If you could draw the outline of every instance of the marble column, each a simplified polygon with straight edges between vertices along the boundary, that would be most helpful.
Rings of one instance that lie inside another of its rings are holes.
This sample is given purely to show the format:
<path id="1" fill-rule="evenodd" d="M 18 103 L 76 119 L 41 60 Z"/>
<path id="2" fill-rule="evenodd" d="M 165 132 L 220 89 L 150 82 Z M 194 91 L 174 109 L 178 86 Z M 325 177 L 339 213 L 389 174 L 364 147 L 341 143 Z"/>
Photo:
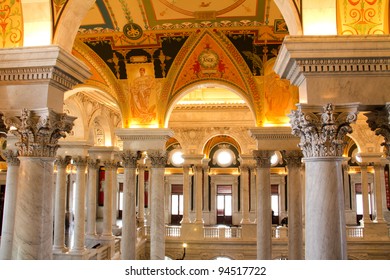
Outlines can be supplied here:
<path id="1" fill-rule="evenodd" d="M 372 222 L 370 217 L 369 200 L 369 194 L 368 173 L 368 163 L 364 162 L 360 163 L 359 163 L 361 171 L 361 182 L 362 198 L 363 212 L 363 216 L 361 222 L 363 225 Z"/>
<path id="2" fill-rule="evenodd" d="M 17 199 L 18 183 L 18 175 L 20 162 L 17 156 L 17 151 L 9 150 L 2 153 L 6 158 L 7 165 L 6 186 L 4 205 L 3 222 L 2 227 L 0 249 L 0 260 L 8 260 L 12 259 L 13 233 L 14 235 L 15 216 Z"/>
<path id="3" fill-rule="evenodd" d="M 111 171 L 110 170 L 111 174 L 112 194 L 112 226 L 113 230 L 118 229 L 117 221 L 118 213 L 118 192 L 119 188 L 117 178 L 117 174 L 118 164 L 114 165 Z"/>
<path id="4" fill-rule="evenodd" d="M 194 223 L 199 224 L 203 224 L 203 220 L 202 203 L 203 194 L 202 173 L 202 169 L 203 171 L 202 165 L 198 164 L 197 164 L 193 167 L 195 179 L 195 208 L 196 212 L 195 219 Z"/>
<path id="5" fill-rule="evenodd" d="M 18 139 L 19 158 L 20 162 L 14 232 L 14 240 L 12 252 L 12 259 L 52 259 L 53 223 L 53 208 L 54 162 L 58 146 L 58 140 L 65 136 L 65 132 L 69 133 L 73 126 L 74 117 L 70 117 L 65 114 L 56 112 L 48 108 L 31 110 L 23 109 L 20 117 L 11 113 L 5 114 L 5 123 L 8 128 L 12 127 L 10 133 L 14 134 Z"/>
<path id="6" fill-rule="evenodd" d="M 268 260 L 272 259 L 272 220 L 271 197 L 270 171 L 270 167 L 271 163 L 270 161 L 272 154 L 273 156 L 274 151 L 262 150 L 257 150 L 253 152 L 254 159 L 256 160 L 257 168 L 256 184 L 257 188 L 257 259 L 262 260 Z"/>
<path id="7" fill-rule="evenodd" d="M 350 186 L 349 177 L 349 173 L 348 175 L 349 167 L 348 162 L 346 159 L 343 163 L 342 168 L 343 166 L 343 181 L 344 189 L 343 187 L 344 193 L 344 198 L 345 206 L 345 210 L 351 210 L 351 202 L 350 204 L 351 198 Z"/>
<path id="8" fill-rule="evenodd" d="M 96 238 L 97 236 L 96 228 L 97 208 L 97 172 L 99 168 L 100 164 L 100 160 L 88 159 L 88 164 L 87 197 L 87 223 L 86 234 L 87 238 Z"/>
<path id="9" fill-rule="evenodd" d="M 343 152 L 346 134 L 352 132 L 351 123 L 356 121 L 358 104 L 335 105 L 329 104 L 322 106 L 318 106 L 303 104 L 297 104 L 298 109 L 292 112 L 289 116 L 293 134 L 300 137 L 300 147 L 303 152 L 306 171 L 306 207 L 305 216 L 306 220 L 305 231 L 305 258 L 311 260 L 347 259 L 346 244 L 346 231 L 342 174 Z"/>
<path id="10" fill-rule="evenodd" d="M 209 165 L 210 159 L 203 159 L 202 161 L 203 179 L 203 191 L 204 189 L 203 196 L 203 211 L 209 213 L 210 209 L 209 200 L 209 191 L 210 193 L 209 186 Z"/>
<path id="11" fill-rule="evenodd" d="M 71 158 L 70 156 L 61 157 L 59 155 L 56 159 L 55 163 L 57 167 L 56 186 L 55 192 L 54 213 L 54 233 L 53 248 L 53 252 L 57 253 L 63 253 L 68 250 L 65 246 L 65 229 L 66 197 L 66 183 L 67 177 L 66 168 L 70 162 Z"/>
<path id="12" fill-rule="evenodd" d="M 375 180 L 375 200 L 376 216 L 375 221 L 378 222 L 384 223 L 386 222 L 384 218 L 382 201 L 383 201 L 382 193 L 382 188 L 386 187 L 385 186 L 385 175 L 384 170 L 386 163 L 382 162 L 375 162 L 374 164 Z"/>
<path id="13" fill-rule="evenodd" d="M 287 175 L 288 198 L 288 236 L 289 240 L 288 247 L 288 260 L 303 260 L 303 224 L 302 209 L 303 205 L 302 201 L 301 170 L 300 170 L 302 163 L 301 161 L 303 156 L 301 151 L 290 150 L 285 152 L 283 156 L 287 162 L 288 176 Z"/>
<path id="14" fill-rule="evenodd" d="M 241 163 L 243 164 L 240 165 L 240 170 L 241 174 L 240 175 L 240 179 L 241 183 L 240 183 L 242 190 L 241 200 L 242 216 L 241 224 L 246 224 L 250 223 L 249 214 L 249 166 L 246 164 Z"/>
<path id="15" fill-rule="evenodd" d="M 190 203 L 190 199 L 189 182 L 189 178 L 190 178 L 189 174 L 190 166 L 187 164 L 183 164 L 183 217 L 181 223 L 182 224 L 186 224 L 190 223 L 189 213 Z"/>
<path id="16" fill-rule="evenodd" d="M 151 162 L 151 180 L 152 196 L 151 203 L 150 240 L 150 256 L 151 260 L 161 260 L 165 259 L 165 234 L 164 211 L 164 177 L 165 167 L 167 160 L 167 156 L 165 151 L 159 150 L 148 150 L 148 156 Z"/>
<path id="17" fill-rule="evenodd" d="M 136 172 L 138 156 L 138 152 L 134 151 L 127 150 L 120 154 L 124 168 L 123 200 L 122 225 L 121 253 L 121 260 L 136 260 L 137 230 L 136 203 Z"/>
<path id="18" fill-rule="evenodd" d="M 145 219 L 145 215 L 144 211 L 145 205 L 144 201 L 145 199 L 145 188 L 144 190 L 145 184 L 145 165 L 139 163 L 138 168 L 138 197 L 139 195 L 138 204 L 138 224 L 141 229 L 144 225 Z"/>
<path id="19" fill-rule="evenodd" d="M 112 213 L 113 209 L 112 198 L 113 191 L 112 190 L 112 171 L 117 168 L 117 166 L 115 162 L 111 161 L 106 161 L 104 162 L 105 170 L 105 180 L 103 183 L 104 193 L 103 218 L 103 222 L 102 237 L 105 238 L 111 239 L 113 237 L 112 226 Z"/>
<path id="20" fill-rule="evenodd" d="M 86 254 L 85 243 L 85 212 L 86 190 L 86 176 L 87 158 L 79 156 L 73 159 L 73 165 L 76 166 L 76 187 L 75 202 L 74 225 L 74 242 L 73 246 L 70 251 L 73 254 L 82 255 Z"/>

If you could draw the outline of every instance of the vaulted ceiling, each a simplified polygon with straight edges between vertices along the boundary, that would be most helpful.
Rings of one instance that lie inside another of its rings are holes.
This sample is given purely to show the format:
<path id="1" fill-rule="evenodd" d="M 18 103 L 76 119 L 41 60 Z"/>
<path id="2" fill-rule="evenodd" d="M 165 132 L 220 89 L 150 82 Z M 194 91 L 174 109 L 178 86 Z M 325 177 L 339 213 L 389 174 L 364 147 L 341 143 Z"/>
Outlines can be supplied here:
<path id="1" fill-rule="evenodd" d="M 262 70 L 257 59 L 265 56 L 269 58 L 276 56 L 277 50 L 288 31 L 282 16 L 273 1 L 269 0 L 208 0 L 204 1 L 196 0 L 116 0 L 97 0 L 80 26 L 78 38 L 100 56 L 118 79 L 127 79 L 125 63 L 137 63 L 150 62 L 155 64 L 155 78 L 165 78 L 174 59 L 188 37 L 193 33 L 205 28 L 222 30 L 241 53 L 254 75 L 262 75 Z M 163 60 L 164 67 L 160 67 Z"/>

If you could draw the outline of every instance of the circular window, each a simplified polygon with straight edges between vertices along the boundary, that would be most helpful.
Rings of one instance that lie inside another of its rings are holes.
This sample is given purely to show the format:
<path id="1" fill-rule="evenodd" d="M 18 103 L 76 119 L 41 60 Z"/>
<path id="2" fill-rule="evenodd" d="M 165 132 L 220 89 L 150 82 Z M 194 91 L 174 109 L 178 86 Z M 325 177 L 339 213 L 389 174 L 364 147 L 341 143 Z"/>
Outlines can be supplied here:
<path id="1" fill-rule="evenodd" d="M 171 156 L 170 160 L 172 164 L 172 165 L 176 166 L 180 166 L 184 163 L 183 152 L 180 150 L 174 150 L 171 152 Z"/>
<path id="2" fill-rule="evenodd" d="M 214 155 L 213 162 L 220 166 L 221 167 L 226 167 L 231 166 L 234 162 L 235 164 L 235 157 L 234 152 L 229 149 L 224 149 L 226 148 L 217 150 L 215 154 Z"/>

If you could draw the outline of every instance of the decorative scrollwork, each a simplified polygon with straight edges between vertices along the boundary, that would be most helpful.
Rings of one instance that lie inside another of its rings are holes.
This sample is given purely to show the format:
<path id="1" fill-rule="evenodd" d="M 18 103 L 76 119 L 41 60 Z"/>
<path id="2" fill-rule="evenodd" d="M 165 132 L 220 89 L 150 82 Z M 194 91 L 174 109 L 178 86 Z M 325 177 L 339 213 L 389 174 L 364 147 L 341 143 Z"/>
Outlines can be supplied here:
<path id="1" fill-rule="evenodd" d="M 152 167 L 155 168 L 163 168 L 166 166 L 167 160 L 168 159 L 166 151 L 158 150 L 149 150 L 147 154 L 148 154 L 148 158 L 150 159 Z"/>
<path id="2" fill-rule="evenodd" d="M 66 137 L 66 133 L 69 133 L 73 127 L 75 118 L 67 115 L 64 113 L 57 113 L 50 109 L 38 110 L 33 110 L 23 109 L 21 116 L 5 116 L 3 117 L 5 125 L 10 132 L 17 137 L 19 141 L 15 144 L 18 148 L 20 156 L 33 157 L 55 157 L 58 147 L 58 139 Z"/>
<path id="3" fill-rule="evenodd" d="M 322 110 L 316 106 L 316 109 L 312 106 L 305 106 L 299 103 L 298 110 L 292 111 L 289 117 L 293 135 L 300 137 L 300 141 L 299 146 L 302 150 L 305 157 L 319 157 L 342 156 L 344 147 L 346 143 L 344 139 L 347 133 L 353 133 L 350 124 L 356 121 L 358 112 L 357 109 L 357 104 L 351 105 L 347 107 L 339 106 L 340 111 L 337 112 L 334 105 L 330 104 L 325 105 Z"/>
<path id="4" fill-rule="evenodd" d="M 374 131 L 376 135 L 380 135 L 384 137 L 384 141 L 381 145 L 385 147 L 385 152 L 388 158 L 389 156 L 390 158 L 390 103 L 387 103 L 383 109 L 381 110 L 372 111 L 364 115 L 367 117 L 367 123 L 372 131 Z"/>

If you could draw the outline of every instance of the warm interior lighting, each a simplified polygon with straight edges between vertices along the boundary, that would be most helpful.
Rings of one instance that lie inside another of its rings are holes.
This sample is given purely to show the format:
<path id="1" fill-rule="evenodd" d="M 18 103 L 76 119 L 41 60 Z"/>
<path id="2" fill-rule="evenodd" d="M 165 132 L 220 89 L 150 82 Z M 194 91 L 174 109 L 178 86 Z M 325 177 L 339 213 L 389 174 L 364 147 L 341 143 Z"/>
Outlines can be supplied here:
<path id="1" fill-rule="evenodd" d="M 178 166 L 184 163 L 183 153 L 181 151 L 177 151 L 173 153 L 172 156 L 171 160 L 174 165 Z"/>
<path id="2" fill-rule="evenodd" d="M 187 243 L 183 243 L 182 247 L 183 245 L 183 248 L 187 248 Z"/>
<path id="3" fill-rule="evenodd" d="M 218 154 L 217 159 L 217 161 L 220 166 L 223 166 L 230 165 L 232 161 L 232 157 L 230 153 L 227 151 L 222 151 Z"/>
<path id="4" fill-rule="evenodd" d="M 337 35 L 336 14 L 336 1 L 332 0 L 312 1 L 314 0 L 303 0 L 302 3 L 303 10 L 302 13 L 303 31 L 304 35 Z"/>
<path id="5" fill-rule="evenodd" d="M 24 46 L 35 46 L 50 45 L 52 42 L 52 27 L 51 10 L 51 6 L 49 1 L 39 0 L 32 1 L 32 0 L 22 1 L 22 9 L 25 11 L 40 11 L 38 12 L 27 12 L 23 13 L 24 29 Z"/>

